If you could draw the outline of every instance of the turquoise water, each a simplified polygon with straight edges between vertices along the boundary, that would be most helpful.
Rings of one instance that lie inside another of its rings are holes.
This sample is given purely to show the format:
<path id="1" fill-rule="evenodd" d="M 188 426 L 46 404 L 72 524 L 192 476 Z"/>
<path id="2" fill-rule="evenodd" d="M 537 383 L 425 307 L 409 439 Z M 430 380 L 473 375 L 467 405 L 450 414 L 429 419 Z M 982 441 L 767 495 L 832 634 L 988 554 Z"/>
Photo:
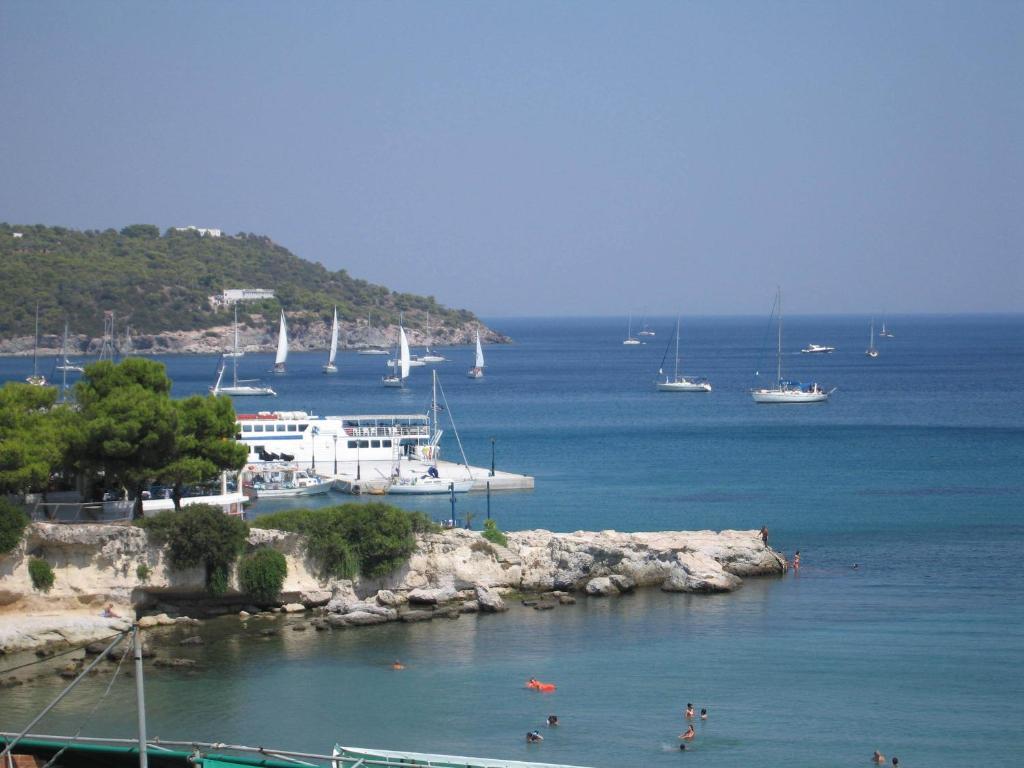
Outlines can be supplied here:
<path id="1" fill-rule="evenodd" d="M 890 318 L 897 339 L 880 340 L 881 358 L 866 359 L 867 322 L 858 318 L 788 318 L 788 374 L 840 387 L 830 403 L 818 406 L 755 406 L 747 395 L 754 369 L 771 370 L 775 360 L 761 355 L 764 319 L 695 319 L 683 325 L 684 369 L 713 380 L 711 395 L 659 394 L 651 386 L 675 319 L 657 323 L 658 338 L 638 349 L 621 346 L 625 324 L 614 320 L 492 320 L 518 344 L 487 349 L 488 376 L 479 383 L 465 378 L 470 349 L 445 350 L 458 361 L 441 365 L 442 380 L 471 464 L 488 465 L 493 436 L 498 467 L 536 475 L 536 492 L 493 494 L 492 512 L 503 528 L 638 530 L 771 527 L 773 546 L 803 555 L 800 576 L 750 581 L 733 596 L 647 594 L 556 609 L 335 633 L 229 634 L 220 623 L 206 625 L 205 670 L 193 678 L 155 671 L 147 680 L 152 732 L 165 736 L 327 749 L 335 740 L 362 745 L 500 756 L 599 766 L 656 765 L 682 760 L 716 766 L 865 764 L 876 747 L 909 765 L 1024 764 L 1020 724 L 1024 711 L 1024 615 L 1019 557 L 1024 525 L 1024 317 Z M 246 410 L 274 407 L 330 413 L 423 410 L 429 399 L 429 377 L 416 370 L 411 392 L 380 389 L 381 359 L 342 354 L 337 379 L 320 375 L 321 355 L 294 355 L 276 401 L 239 401 Z M 1 692 L 0 727 L 19 726 L 58 684 L 49 682 Z M 208 358 L 168 359 L 177 394 L 201 391 L 211 382 L 216 361 Z M 676 749 L 686 701 L 712 711 L 686 756 Z M 96 716 L 91 733 L 129 733 L 130 696 Z M 76 728 L 89 702 L 88 691 L 48 720 L 52 731 Z M 522 740 L 551 711 L 564 723 L 538 746 Z M 530 675 L 559 684 L 548 697 L 520 688 Z M 830 357 L 798 355 L 796 349 L 812 341 L 839 347 Z M 472 494 L 459 499 L 459 512 L 485 513 L 484 497 Z M 448 514 L 447 500 L 408 501 L 440 518 Z M 26 361 L 3 360 L 0 372 L 18 378 Z M 269 369 L 269 357 L 248 356 L 244 367 Z M 410 666 L 396 674 L 386 664 L 397 656 Z"/>

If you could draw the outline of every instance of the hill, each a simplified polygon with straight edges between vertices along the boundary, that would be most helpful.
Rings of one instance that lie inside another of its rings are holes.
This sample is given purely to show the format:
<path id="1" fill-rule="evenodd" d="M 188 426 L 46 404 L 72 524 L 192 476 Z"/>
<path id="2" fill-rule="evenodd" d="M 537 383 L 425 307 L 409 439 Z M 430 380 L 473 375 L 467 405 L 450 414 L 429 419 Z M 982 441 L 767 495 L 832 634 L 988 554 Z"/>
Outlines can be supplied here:
<path id="1" fill-rule="evenodd" d="M 339 315 L 351 328 L 372 313 L 375 329 L 397 324 L 400 311 L 409 328 L 424 328 L 428 313 L 431 330 L 440 338 L 463 339 L 467 327 L 477 322 L 472 312 L 444 307 L 432 298 L 397 292 L 350 276 L 344 269 L 332 273 L 320 264 L 303 260 L 265 236 L 244 233 L 214 237 L 194 231 L 161 230 L 151 225 L 134 225 L 118 230 L 77 230 L 39 225 L 25 226 L 0 223 L 0 338 L 33 335 L 37 303 L 42 334 L 60 334 L 66 318 L 73 333 L 101 337 L 104 311 L 115 311 L 120 333 L 128 323 L 134 337 L 217 329 L 216 336 L 231 322 L 231 309 L 210 300 L 226 289 L 247 288 L 273 289 L 274 299 L 238 303 L 240 324 L 264 330 L 274 323 L 282 306 L 300 333 L 304 327 L 321 327 L 337 305 Z"/>

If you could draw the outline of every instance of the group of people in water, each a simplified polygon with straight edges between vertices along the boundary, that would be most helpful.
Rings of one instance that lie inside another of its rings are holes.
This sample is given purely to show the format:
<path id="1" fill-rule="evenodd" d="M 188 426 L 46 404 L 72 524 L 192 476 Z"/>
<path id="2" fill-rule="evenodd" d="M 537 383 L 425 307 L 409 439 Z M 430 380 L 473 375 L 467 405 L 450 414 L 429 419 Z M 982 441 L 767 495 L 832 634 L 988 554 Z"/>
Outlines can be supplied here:
<path id="1" fill-rule="evenodd" d="M 886 761 L 885 755 L 879 751 L 875 750 L 872 757 L 872 762 L 877 765 L 883 765 Z M 891 761 L 892 768 L 898 768 L 899 764 L 899 760 L 898 757 L 893 757 Z"/>
<path id="2" fill-rule="evenodd" d="M 536 743 L 544 740 L 544 738 L 537 729 L 526 733 L 526 739 L 527 743 Z M 553 714 L 549 714 L 546 721 L 546 725 L 549 727 L 557 727 L 559 723 L 557 715 Z"/>
<path id="3" fill-rule="evenodd" d="M 687 721 L 687 729 L 677 737 L 683 742 L 679 746 L 680 750 L 686 751 L 687 747 L 687 743 L 692 741 L 696 736 L 696 732 L 692 721 L 697 718 L 693 703 L 687 703 L 684 715 Z M 700 720 L 706 720 L 708 717 L 708 712 L 706 708 L 701 708 L 699 716 Z"/>

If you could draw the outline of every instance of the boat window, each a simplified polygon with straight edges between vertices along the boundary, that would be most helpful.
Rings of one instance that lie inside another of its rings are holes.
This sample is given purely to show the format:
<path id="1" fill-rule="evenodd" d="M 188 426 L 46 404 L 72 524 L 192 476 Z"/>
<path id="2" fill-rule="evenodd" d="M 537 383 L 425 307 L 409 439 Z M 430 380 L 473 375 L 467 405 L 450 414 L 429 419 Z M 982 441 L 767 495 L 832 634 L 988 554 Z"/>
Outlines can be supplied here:
<path id="1" fill-rule="evenodd" d="M 309 425 L 307 424 L 300 424 L 299 426 L 298 424 L 299 431 L 302 432 L 306 431 Z"/>
<path id="2" fill-rule="evenodd" d="M 286 425 L 282 424 L 278 424 L 277 426 L 276 424 L 276 431 L 278 432 L 282 432 L 286 431 Z"/>
<path id="3" fill-rule="evenodd" d="M 377 448 L 381 447 L 381 441 L 379 440 L 371 440 L 371 447 L 373 448 Z"/>
<path id="4" fill-rule="evenodd" d="M 357 441 L 355 440 L 350 440 L 346 442 L 349 449 L 353 449 L 357 447 Z"/>
<path id="5" fill-rule="evenodd" d="M 253 431 L 256 432 L 263 432 L 264 430 L 264 426 L 262 425 L 256 424 L 258 425 L 253 425 Z"/>
<path id="6" fill-rule="evenodd" d="M 392 441 L 390 440 L 383 440 L 382 442 L 382 446 L 386 448 L 388 448 L 392 447 Z"/>
<path id="7" fill-rule="evenodd" d="M 288 424 L 287 427 L 287 431 L 292 432 L 298 431 L 297 430 L 297 425 L 293 424 Z"/>
<path id="8" fill-rule="evenodd" d="M 252 432 L 253 430 L 253 425 L 249 424 L 244 424 L 246 425 L 242 425 L 242 431 L 245 432 Z"/>
<path id="9" fill-rule="evenodd" d="M 359 443 L 359 447 L 362 448 L 369 448 L 369 441 L 367 440 L 360 440 Z"/>

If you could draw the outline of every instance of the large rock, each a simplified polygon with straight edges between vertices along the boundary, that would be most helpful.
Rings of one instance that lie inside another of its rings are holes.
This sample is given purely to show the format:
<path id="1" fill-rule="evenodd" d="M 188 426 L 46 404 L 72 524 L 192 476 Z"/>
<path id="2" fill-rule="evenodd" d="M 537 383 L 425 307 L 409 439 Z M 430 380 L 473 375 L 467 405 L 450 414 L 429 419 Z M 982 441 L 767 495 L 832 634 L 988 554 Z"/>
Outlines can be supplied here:
<path id="1" fill-rule="evenodd" d="M 489 613 L 495 613 L 509 610 L 503 599 L 498 593 L 493 591 L 486 586 L 478 585 L 476 588 L 476 601 L 479 607 L 480 612 Z"/>
<path id="2" fill-rule="evenodd" d="M 435 588 L 420 588 L 411 590 L 407 595 L 409 604 L 424 605 L 436 605 L 449 602 L 456 598 L 457 594 L 455 588 L 450 586 Z"/>
<path id="3" fill-rule="evenodd" d="M 400 614 L 400 618 L 403 622 L 410 623 L 432 620 L 435 617 L 433 611 L 427 610 L 414 610 L 416 609 L 406 611 Z"/>
<path id="4" fill-rule="evenodd" d="M 588 596 L 601 597 L 619 595 L 619 590 L 609 577 L 604 576 L 591 579 L 585 585 L 584 591 Z"/>
<path id="5" fill-rule="evenodd" d="M 725 571 L 713 560 L 704 556 L 680 554 L 660 589 L 667 592 L 706 593 L 733 591 L 743 583 L 740 578 Z"/>
<path id="6" fill-rule="evenodd" d="M 385 623 L 391 620 L 385 615 L 363 611 L 355 611 L 343 615 L 341 618 L 346 626 L 364 626 Z"/>
<path id="7" fill-rule="evenodd" d="M 283 612 L 288 613 L 294 613 L 303 612 L 306 610 L 306 606 L 301 603 L 289 603 L 282 606 Z"/>

